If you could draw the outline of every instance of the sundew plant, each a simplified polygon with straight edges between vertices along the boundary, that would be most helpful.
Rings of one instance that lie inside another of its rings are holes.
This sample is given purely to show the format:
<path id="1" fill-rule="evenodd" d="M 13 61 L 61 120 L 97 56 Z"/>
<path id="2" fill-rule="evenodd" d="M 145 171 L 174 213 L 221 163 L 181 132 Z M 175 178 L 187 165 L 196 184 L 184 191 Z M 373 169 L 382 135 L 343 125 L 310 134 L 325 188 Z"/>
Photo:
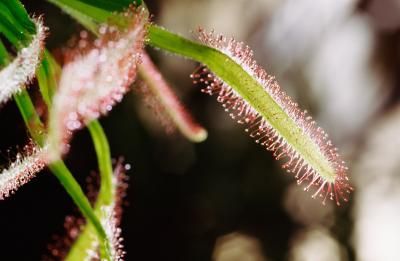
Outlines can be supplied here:
<path id="1" fill-rule="evenodd" d="M 48 168 L 55 176 L 82 214 L 83 218 L 67 218 L 67 238 L 64 245 L 55 244 L 50 247 L 50 255 L 56 259 L 75 260 L 124 260 L 125 252 L 121 235 L 120 221 L 123 208 L 123 198 L 126 193 L 129 166 L 121 159 L 113 160 L 108 140 L 98 119 L 108 114 L 130 91 L 138 93 L 158 116 L 160 127 L 170 131 L 174 129 L 190 141 L 196 143 L 203 142 L 209 135 L 206 130 L 190 113 L 190 103 L 184 106 L 167 82 L 147 52 L 153 49 L 197 61 L 199 66 L 190 76 L 194 84 L 204 93 L 214 97 L 231 118 L 258 144 L 270 152 L 264 157 L 274 157 L 286 172 L 290 173 L 309 196 L 321 202 L 321 209 L 329 200 L 339 206 L 348 201 L 350 192 L 354 189 L 350 184 L 345 163 L 323 129 L 319 127 L 309 114 L 287 95 L 276 79 L 256 62 L 252 51 L 246 44 L 212 31 L 194 28 L 195 39 L 187 39 L 153 22 L 154 17 L 148 10 L 145 2 L 138 0 L 47 0 L 80 23 L 84 29 L 80 31 L 57 52 L 57 57 L 46 45 L 46 40 L 53 30 L 51 24 L 46 23 L 46 16 L 39 13 L 29 14 L 19 0 L 0 0 L 0 102 L 2 106 L 14 100 L 25 123 L 30 139 L 27 143 L 0 173 L 0 199 L 5 200 L 33 178 L 44 168 Z M 97 190 L 87 194 L 63 161 L 71 148 L 71 142 L 75 133 L 84 127 L 89 130 L 97 158 L 99 186 Z M 31 94 L 28 89 L 37 82 L 41 96 Z"/>

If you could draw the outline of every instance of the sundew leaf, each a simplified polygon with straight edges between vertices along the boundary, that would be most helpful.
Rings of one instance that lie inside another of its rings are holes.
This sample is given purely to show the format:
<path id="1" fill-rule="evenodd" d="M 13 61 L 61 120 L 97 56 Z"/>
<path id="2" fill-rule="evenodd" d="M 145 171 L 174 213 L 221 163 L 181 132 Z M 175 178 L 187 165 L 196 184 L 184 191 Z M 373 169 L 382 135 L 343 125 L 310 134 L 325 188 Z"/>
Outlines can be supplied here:
<path id="1" fill-rule="evenodd" d="M 4 103 L 10 99 L 13 95 L 21 91 L 21 89 L 28 85 L 32 79 L 35 75 L 35 71 L 40 63 L 42 53 L 44 46 L 44 40 L 46 32 L 46 29 L 42 23 L 41 19 L 35 19 L 36 29 L 36 34 L 32 38 L 30 44 L 20 50 L 14 60 L 4 68 L 0 72 L 0 104 Z"/>
<path id="2" fill-rule="evenodd" d="M 45 155 L 46 148 L 41 148 L 32 143 L 30 143 L 24 147 L 23 152 L 17 154 L 15 161 L 11 163 L 9 167 L 1 171 L 0 176 L 0 201 L 8 197 L 12 194 L 21 186 L 25 184 L 35 177 L 38 172 L 39 172 L 46 166 Z"/>
<path id="3" fill-rule="evenodd" d="M 144 98 L 147 105 L 153 109 L 156 116 L 159 116 L 161 122 L 167 128 L 167 132 L 171 129 L 177 128 L 186 138 L 193 142 L 203 142 L 207 137 L 207 132 L 201 125 L 197 123 L 183 105 L 182 103 L 175 94 L 172 89 L 153 63 L 148 55 L 144 53 L 142 58 L 142 62 L 139 67 L 139 71 L 141 78 L 145 81 L 139 86 L 140 90 L 140 93 Z"/>
<path id="4" fill-rule="evenodd" d="M 124 174 L 128 168 L 122 164 L 122 160 L 119 160 L 116 165 L 113 175 L 112 184 L 113 196 L 110 203 L 106 204 L 98 205 L 98 208 L 100 219 L 105 230 L 111 247 L 110 255 L 113 261 L 122 261 L 125 255 L 125 252 L 123 248 L 123 239 L 121 235 L 120 223 L 122 216 L 122 204 L 128 187 L 126 181 L 128 177 Z M 97 257 L 96 252 L 92 251 L 92 258 L 97 259 L 95 258 L 101 257 L 101 253 Z M 67 260 L 74 260 L 70 254 Z"/>
<path id="5" fill-rule="evenodd" d="M 6 82 L 12 80 L 15 75 L 8 76 L 16 71 L 18 72 L 23 71 L 21 67 L 18 63 L 22 61 L 27 64 L 22 68 L 29 68 L 26 75 L 27 79 L 33 77 L 32 71 L 34 70 L 29 62 L 30 61 L 34 64 L 39 63 L 40 54 L 30 56 L 26 55 L 39 52 L 38 48 L 31 48 L 39 45 L 42 49 L 45 29 L 40 18 L 31 19 L 26 11 L 20 2 L 16 0 L 0 1 L 0 31 L 5 37 L 20 53 L 24 52 L 24 56 L 17 56 L 12 63 L 12 58 L 2 43 L 0 45 L 0 55 L 2 66 L 7 66 L 0 73 L 1 77 L 8 78 Z M 44 146 L 44 127 L 26 90 L 23 86 L 14 86 L 18 89 L 8 88 L 11 93 L 12 93 L 26 125 L 32 137 L 37 144 L 42 147 Z M 7 89 L 1 88 L 0 93 L 7 95 Z M 40 34 L 35 29 L 40 24 Z M 2 87 L 5 82 L 3 80 L 1 83 Z M 19 76 L 23 76 L 21 73 Z"/>
<path id="6" fill-rule="evenodd" d="M 273 77 L 265 72 L 253 59 L 253 53 L 247 46 L 232 39 L 228 39 L 220 35 L 209 34 L 200 30 L 200 38 L 205 45 L 196 43 L 171 33 L 164 29 L 154 25 L 149 28 L 148 43 L 153 46 L 180 55 L 194 59 L 204 64 L 207 68 L 202 69 L 192 75 L 195 81 L 206 84 L 204 92 L 217 95 L 217 98 L 231 114 L 232 118 L 247 126 L 246 130 L 265 148 L 274 152 L 274 156 L 278 159 L 285 159 L 283 166 L 288 172 L 294 172 L 299 184 L 307 180 L 306 190 L 316 187 L 313 197 L 323 197 L 323 204 L 328 197 L 339 205 L 342 200 L 347 201 L 348 195 L 352 189 L 348 182 L 347 169 L 336 150 L 328 139 L 326 133 L 303 111 L 283 91 Z"/>
<path id="7" fill-rule="evenodd" d="M 101 190 L 98 196 L 95 206 L 96 212 L 105 230 L 108 239 L 110 243 L 110 252 L 111 260 L 116 261 L 114 260 L 122 261 L 125 254 L 122 243 L 121 230 L 119 227 L 122 215 L 122 205 L 128 186 L 126 182 L 127 178 L 125 172 L 129 169 L 128 165 L 123 165 L 122 159 L 117 161 L 114 170 L 111 171 L 111 180 L 110 189 L 111 195 L 105 201 L 102 197 Z M 80 234 L 73 239 L 72 245 L 64 246 L 70 248 L 70 249 L 65 256 L 55 256 L 67 261 L 80 260 L 102 260 L 101 253 L 98 248 L 100 243 L 91 224 L 87 224 L 83 229 L 81 224 L 78 228 L 77 224 L 74 226 L 68 225 L 69 230 L 79 230 Z M 61 249 L 57 249 L 56 253 L 65 253 L 65 250 Z M 71 231 L 66 231 L 69 235 Z"/>
<path id="8" fill-rule="evenodd" d="M 148 14 L 144 8 L 126 10 L 125 17 L 129 22 L 129 26 L 122 30 L 112 25 L 104 25 L 99 30 L 101 37 L 93 41 L 88 40 L 88 32 L 82 32 L 77 48 L 67 53 L 68 62 L 63 67 L 57 93 L 54 97 L 53 105 L 50 114 L 49 127 L 50 125 L 49 140 L 50 150 L 55 160 L 67 151 L 69 140 L 73 131 L 81 128 L 93 120 L 109 112 L 115 104 L 121 100 L 136 77 L 136 71 L 144 45 L 144 38 L 146 33 L 148 21 Z"/>

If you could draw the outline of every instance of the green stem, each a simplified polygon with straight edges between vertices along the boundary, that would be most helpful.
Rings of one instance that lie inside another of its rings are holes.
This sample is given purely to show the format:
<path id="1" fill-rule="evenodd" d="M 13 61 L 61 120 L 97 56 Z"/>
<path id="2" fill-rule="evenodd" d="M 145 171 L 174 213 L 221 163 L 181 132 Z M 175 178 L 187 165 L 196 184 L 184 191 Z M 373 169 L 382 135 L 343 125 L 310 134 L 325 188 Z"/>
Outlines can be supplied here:
<path id="1" fill-rule="evenodd" d="M 190 40 L 173 33 L 159 26 L 153 24 L 149 26 L 148 31 L 148 36 L 147 43 L 152 46 L 179 55 L 190 58 L 197 61 L 204 63 L 210 63 L 212 56 L 217 54 L 221 52 L 214 49 L 199 43 Z"/>
<path id="2" fill-rule="evenodd" d="M 83 214 L 88 221 L 89 219 L 96 229 L 100 237 L 105 240 L 107 236 L 99 220 L 95 214 L 87 198 L 79 185 L 71 173 L 65 165 L 63 161 L 56 161 L 49 165 L 49 168 L 54 174 L 72 198 Z"/>
<path id="3" fill-rule="evenodd" d="M 88 124 L 87 126 L 90 132 L 94 145 L 97 157 L 99 168 L 100 175 L 101 179 L 101 185 L 98 199 L 96 204 L 104 204 L 108 205 L 112 202 L 114 197 L 113 174 L 110 149 L 108 143 L 107 138 L 102 127 L 99 122 L 96 120 Z"/>
<path id="4" fill-rule="evenodd" d="M 36 111 L 32 101 L 28 93 L 25 89 L 22 89 L 20 93 L 14 95 L 14 99 L 16 103 L 26 125 L 31 136 L 39 146 L 43 147 L 45 143 L 45 128 L 38 115 Z"/>

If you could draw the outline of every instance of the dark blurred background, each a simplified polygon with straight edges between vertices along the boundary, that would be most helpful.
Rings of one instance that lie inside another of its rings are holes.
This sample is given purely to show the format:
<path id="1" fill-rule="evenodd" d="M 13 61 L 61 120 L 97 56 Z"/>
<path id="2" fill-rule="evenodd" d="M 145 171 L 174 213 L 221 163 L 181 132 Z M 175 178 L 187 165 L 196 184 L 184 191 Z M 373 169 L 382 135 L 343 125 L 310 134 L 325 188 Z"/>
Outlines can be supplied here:
<path id="1" fill-rule="evenodd" d="M 284 173 L 271 155 L 246 135 L 242 128 L 229 119 L 215 99 L 202 94 L 191 82 L 189 75 L 197 67 L 196 63 L 153 50 L 148 50 L 156 63 L 192 113 L 208 130 L 209 138 L 201 144 L 192 144 L 178 134 L 166 134 L 136 93 L 131 91 L 108 116 L 101 119 L 110 142 L 113 158 L 123 157 L 131 166 L 128 193 L 122 223 L 126 260 L 246 260 L 250 261 L 273 260 L 400 260 L 399 244 L 400 240 L 400 140 L 399 136 L 400 120 L 399 94 L 400 0 L 373 0 L 365 1 L 343 0 L 253 0 L 155 0 L 146 2 L 154 16 L 155 22 L 190 38 L 198 25 L 244 41 L 253 48 L 257 61 L 276 77 L 286 91 L 316 118 L 319 124 L 324 127 L 347 161 L 355 190 L 348 204 L 337 208 L 333 203 L 324 206 L 295 184 L 293 177 Z M 31 182 L 19 189 L 15 195 L 0 203 L 1 242 L 0 247 L 0 260 L 41 260 L 54 234 L 62 234 L 65 216 L 78 213 L 69 197 L 51 173 L 44 171 Z M 44 22 L 50 28 L 47 47 L 55 52 L 82 28 L 66 15 L 44 1 L 23 1 L 30 13 L 44 16 Z M 15 104 L 10 102 L 1 108 L 0 119 L 1 124 L 0 157 L 4 167 L 27 140 L 27 134 Z M 75 135 L 66 162 L 84 188 L 89 173 L 96 170 L 96 159 L 88 131 L 82 130 Z M 30 93 L 37 95 L 35 83 Z"/>

